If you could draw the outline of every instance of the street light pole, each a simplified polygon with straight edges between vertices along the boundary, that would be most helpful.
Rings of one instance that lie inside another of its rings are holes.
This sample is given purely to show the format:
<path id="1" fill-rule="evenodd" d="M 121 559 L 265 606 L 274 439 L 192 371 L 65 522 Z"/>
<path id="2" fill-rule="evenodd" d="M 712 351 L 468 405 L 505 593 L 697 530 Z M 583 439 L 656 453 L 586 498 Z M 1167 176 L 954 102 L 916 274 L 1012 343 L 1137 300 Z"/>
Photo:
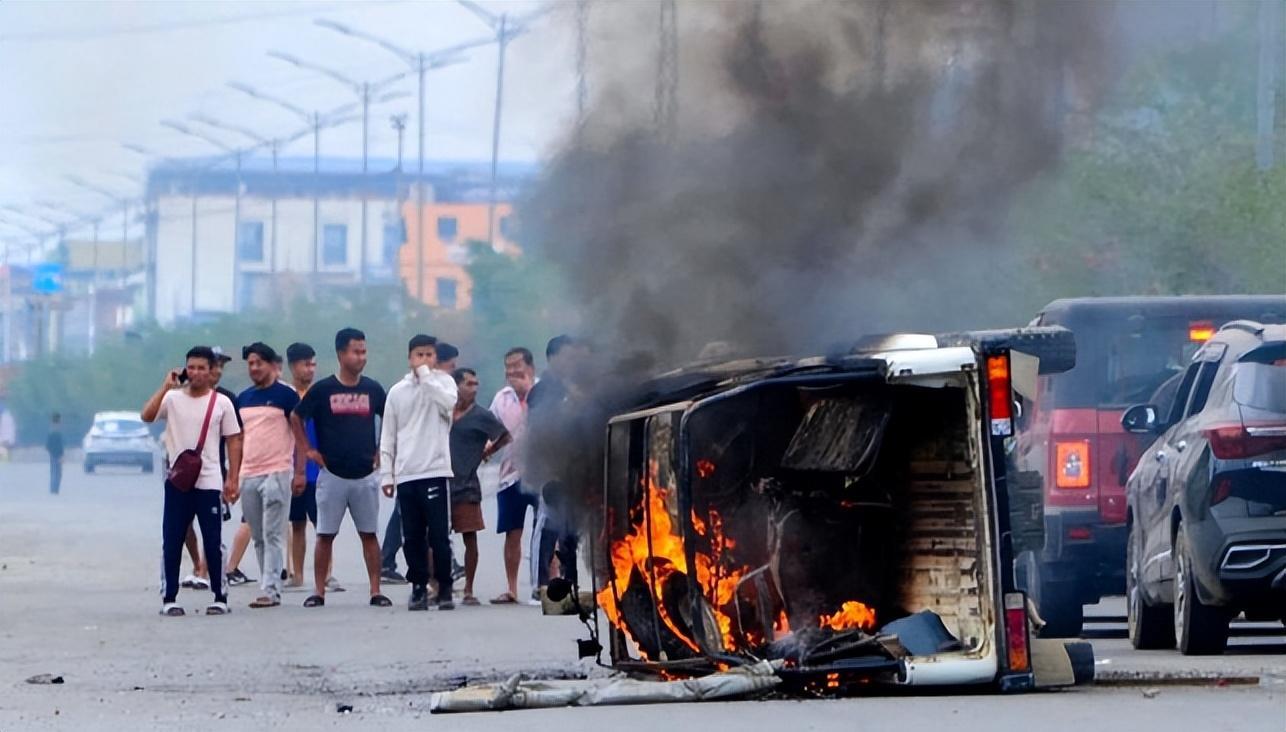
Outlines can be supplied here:
<path id="1" fill-rule="evenodd" d="M 508 19 L 507 14 L 501 14 L 499 19 L 498 42 L 498 64 L 493 121 L 488 219 L 488 245 L 494 252 L 495 248 L 494 232 L 496 220 L 498 162 L 498 156 L 500 137 L 500 127 L 502 115 L 504 69 L 507 44 L 506 27 Z"/>
<path id="2" fill-rule="evenodd" d="M 504 72 L 507 46 L 513 40 L 528 30 L 528 23 L 550 10 L 549 6 L 541 8 L 511 21 L 507 13 L 496 14 L 487 10 L 471 0 L 457 0 L 458 3 L 477 17 L 494 32 L 493 41 L 498 45 L 498 58 L 495 102 L 493 112 L 492 151 L 490 189 L 488 213 L 488 246 L 494 250 L 495 246 L 494 232 L 496 223 L 495 211 L 497 204 L 498 156 L 502 114 Z"/>
<path id="3" fill-rule="evenodd" d="M 424 296 L 424 178 L 426 93 L 425 78 L 427 71 L 456 63 L 462 60 L 461 52 L 490 42 L 490 38 L 470 41 L 432 52 L 412 52 L 379 37 L 334 21 L 322 19 L 315 21 L 316 24 L 351 37 L 374 43 L 397 56 L 417 74 L 418 90 L 418 151 L 416 193 L 415 238 L 416 262 L 416 299 L 423 302 Z"/>
<path id="4" fill-rule="evenodd" d="M 416 260 L 416 300 L 424 303 L 424 218 L 425 214 L 424 195 L 425 129 L 426 102 L 425 83 L 426 67 L 424 54 L 420 52 L 417 56 L 418 84 L 418 153 L 416 189 L 416 240 L 415 244 Z"/>
<path id="5" fill-rule="evenodd" d="M 252 140 L 259 146 L 268 146 L 270 150 L 272 159 L 272 169 L 274 182 L 278 175 L 279 149 L 282 141 L 277 138 L 270 139 L 262 136 L 255 132 L 240 126 L 223 122 L 203 114 L 194 114 L 191 118 L 209 126 L 240 134 Z M 277 228 L 277 209 L 278 199 L 277 192 L 274 187 L 270 199 L 270 252 L 268 256 L 270 272 L 276 273 L 276 260 L 278 249 Z"/>
<path id="6" fill-rule="evenodd" d="M 204 141 L 225 152 L 233 155 L 235 160 L 234 221 L 232 243 L 232 279 L 231 310 L 234 314 L 239 312 L 240 261 L 239 250 L 242 176 L 242 151 L 179 122 L 171 120 L 163 120 L 161 124 L 184 134 Z M 195 282 L 196 256 L 195 240 L 196 218 L 195 194 L 197 182 L 195 177 L 192 182 L 194 203 L 193 212 L 193 239 L 194 243 L 192 255 L 193 271 L 193 279 Z M 194 314 L 195 312 L 195 287 L 192 298 Z"/>
<path id="7" fill-rule="evenodd" d="M 363 153 L 362 158 L 361 226 L 360 249 L 360 259 L 358 271 L 359 282 L 364 289 L 366 282 L 368 247 L 368 212 L 369 190 L 368 170 L 369 152 L 369 111 L 372 93 L 376 92 L 405 77 L 406 72 L 375 82 L 359 82 L 336 70 L 303 60 L 293 55 L 274 50 L 268 52 L 268 56 L 284 61 L 300 68 L 317 72 L 345 85 L 356 93 L 361 107 Z M 402 95 L 389 94 L 381 97 L 377 102 L 389 101 Z"/>

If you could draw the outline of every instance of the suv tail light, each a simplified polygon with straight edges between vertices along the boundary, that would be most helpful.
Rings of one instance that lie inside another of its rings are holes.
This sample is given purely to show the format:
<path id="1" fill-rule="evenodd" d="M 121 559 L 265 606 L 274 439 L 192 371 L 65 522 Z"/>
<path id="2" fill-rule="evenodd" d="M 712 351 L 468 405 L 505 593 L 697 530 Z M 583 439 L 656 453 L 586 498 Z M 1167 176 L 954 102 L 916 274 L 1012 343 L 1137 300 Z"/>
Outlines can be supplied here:
<path id="1" fill-rule="evenodd" d="M 1056 483 L 1057 487 L 1067 489 L 1082 489 L 1089 488 L 1091 484 L 1091 466 L 1090 445 L 1088 440 L 1078 440 L 1074 441 L 1055 441 L 1055 462 Z"/>
<path id="2" fill-rule="evenodd" d="M 1213 427 L 1203 431 L 1216 458 L 1224 460 L 1234 459 L 1243 459 L 1286 448 L 1286 426 L 1259 426 L 1247 428 L 1239 424 L 1232 424 Z"/>
<path id="3" fill-rule="evenodd" d="M 1011 436 L 1013 432 L 1013 399 L 1009 355 L 1005 354 L 988 356 L 986 362 L 989 397 L 991 436 Z"/>
<path id="4" fill-rule="evenodd" d="M 1008 665 L 1011 671 L 1024 672 L 1031 670 L 1031 663 L 1028 634 L 1027 613 L 1025 595 L 1019 591 L 1004 594 L 1005 627 Z"/>

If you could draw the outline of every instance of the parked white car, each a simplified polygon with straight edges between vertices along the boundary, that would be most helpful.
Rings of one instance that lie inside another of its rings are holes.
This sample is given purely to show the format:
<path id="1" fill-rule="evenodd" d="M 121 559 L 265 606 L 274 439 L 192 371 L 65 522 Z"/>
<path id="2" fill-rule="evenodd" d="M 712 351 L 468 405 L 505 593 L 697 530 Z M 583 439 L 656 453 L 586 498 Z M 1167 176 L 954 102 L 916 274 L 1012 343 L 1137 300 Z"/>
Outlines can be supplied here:
<path id="1" fill-rule="evenodd" d="M 85 473 L 93 473 L 99 465 L 137 465 L 146 473 L 153 472 L 159 446 L 138 412 L 100 412 L 95 415 L 93 425 L 82 441 Z"/>

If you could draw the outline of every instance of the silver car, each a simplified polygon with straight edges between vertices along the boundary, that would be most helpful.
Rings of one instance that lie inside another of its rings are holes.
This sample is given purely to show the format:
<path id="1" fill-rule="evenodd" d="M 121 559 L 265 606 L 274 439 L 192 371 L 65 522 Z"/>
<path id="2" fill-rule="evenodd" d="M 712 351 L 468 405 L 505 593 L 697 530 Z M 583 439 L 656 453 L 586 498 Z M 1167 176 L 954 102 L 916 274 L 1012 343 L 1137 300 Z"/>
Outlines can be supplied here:
<path id="1" fill-rule="evenodd" d="M 158 444 L 137 412 L 101 412 L 95 415 L 92 427 L 82 442 L 85 472 L 92 474 L 99 465 L 137 465 L 146 473 L 153 473 Z"/>

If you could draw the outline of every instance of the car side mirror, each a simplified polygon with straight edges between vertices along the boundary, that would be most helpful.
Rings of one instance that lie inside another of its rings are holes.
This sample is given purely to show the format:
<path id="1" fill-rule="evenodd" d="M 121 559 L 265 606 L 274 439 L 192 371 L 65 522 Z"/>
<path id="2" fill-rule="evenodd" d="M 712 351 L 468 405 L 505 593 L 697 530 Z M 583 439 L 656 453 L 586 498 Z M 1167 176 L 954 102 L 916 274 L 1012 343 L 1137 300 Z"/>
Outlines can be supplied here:
<path id="1" fill-rule="evenodd" d="M 1158 408 L 1153 405 L 1135 405 L 1126 410 L 1121 419 L 1121 425 L 1126 432 L 1137 434 L 1149 434 L 1156 433 L 1160 426 Z"/>

